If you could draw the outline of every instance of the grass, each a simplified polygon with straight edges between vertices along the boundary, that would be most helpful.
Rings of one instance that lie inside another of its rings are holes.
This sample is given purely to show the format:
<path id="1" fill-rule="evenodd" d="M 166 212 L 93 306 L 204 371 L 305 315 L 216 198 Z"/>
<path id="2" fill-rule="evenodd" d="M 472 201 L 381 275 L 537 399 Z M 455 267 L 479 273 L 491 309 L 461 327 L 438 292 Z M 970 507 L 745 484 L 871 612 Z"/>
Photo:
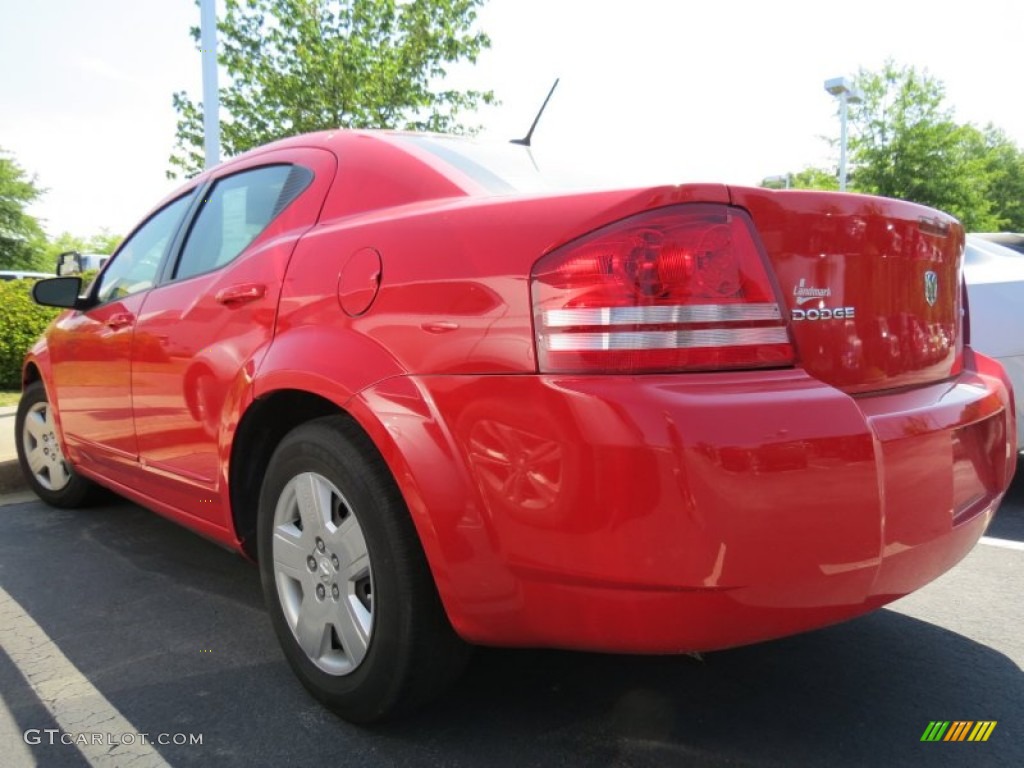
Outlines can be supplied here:
<path id="1" fill-rule="evenodd" d="M 20 391 L 0 390 L 0 407 L 14 406 L 17 405 L 21 395 Z"/>

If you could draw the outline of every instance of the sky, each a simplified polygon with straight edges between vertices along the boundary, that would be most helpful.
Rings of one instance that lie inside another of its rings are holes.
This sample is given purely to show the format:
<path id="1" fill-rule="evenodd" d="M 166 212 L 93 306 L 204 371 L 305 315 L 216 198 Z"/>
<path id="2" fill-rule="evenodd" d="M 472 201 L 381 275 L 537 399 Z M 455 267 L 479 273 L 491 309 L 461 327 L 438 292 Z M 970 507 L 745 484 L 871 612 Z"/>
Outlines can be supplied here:
<path id="1" fill-rule="evenodd" d="M 731 1 L 635 0 L 613 3 L 594 0 L 489 0 L 480 11 L 479 25 L 493 40 L 476 64 L 453 67 L 448 80 L 453 87 L 493 89 L 502 102 L 464 120 L 482 126 L 484 136 L 502 140 L 523 136 L 555 77 L 562 80 L 532 140 L 540 163 L 613 169 L 624 184 L 702 181 L 757 185 L 764 177 L 835 162 L 834 152 L 822 137 L 838 137 L 836 102 L 822 87 L 826 79 L 881 67 L 887 58 L 928 71 L 946 85 L 947 101 L 960 121 L 997 125 L 1024 147 L 1024 58 L 1018 41 L 1024 25 L 1024 1 L 982 0 L 951 6 L 913 0 L 864 0 L 847 4 L 792 0 Z M 176 121 L 170 98 L 179 89 L 201 98 L 201 61 L 188 31 L 200 18 L 193 0 L 0 0 L 0 143 L 48 192 L 31 210 L 52 237 L 65 230 L 86 237 L 105 228 L 120 235 L 180 183 L 166 180 Z"/>

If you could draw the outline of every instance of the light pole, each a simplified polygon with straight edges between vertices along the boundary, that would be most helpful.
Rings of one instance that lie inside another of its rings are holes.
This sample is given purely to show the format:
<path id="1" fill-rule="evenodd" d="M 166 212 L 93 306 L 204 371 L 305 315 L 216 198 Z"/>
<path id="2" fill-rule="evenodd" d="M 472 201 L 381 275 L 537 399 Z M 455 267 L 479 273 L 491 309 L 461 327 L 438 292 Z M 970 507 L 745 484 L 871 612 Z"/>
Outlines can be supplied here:
<path id="1" fill-rule="evenodd" d="M 217 80 L 217 45 L 215 0 L 201 0 L 201 17 L 200 22 L 203 87 L 205 168 L 211 168 L 219 163 L 220 144 L 219 121 L 219 94 Z"/>
<path id="2" fill-rule="evenodd" d="M 839 185 L 840 192 L 846 190 L 847 170 L 847 129 L 848 103 L 858 103 L 862 101 L 862 95 L 846 77 L 839 77 L 826 80 L 824 84 L 825 90 L 832 95 L 838 97 L 840 102 L 841 142 L 840 150 Z"/>

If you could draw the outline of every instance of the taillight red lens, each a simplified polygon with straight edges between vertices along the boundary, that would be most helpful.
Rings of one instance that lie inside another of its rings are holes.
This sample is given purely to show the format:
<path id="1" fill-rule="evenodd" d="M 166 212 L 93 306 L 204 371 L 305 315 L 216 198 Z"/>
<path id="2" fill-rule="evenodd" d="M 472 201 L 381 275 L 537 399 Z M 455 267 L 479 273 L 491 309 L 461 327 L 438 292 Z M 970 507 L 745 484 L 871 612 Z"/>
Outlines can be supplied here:
<path id="1" fill-rule="evenodd" d="M 794 363 L 793 347 L 749 219 L 744 212 L 723 205 L 674 205 L 645 213 L 606 226 L 541 258 L 532 269 L 531 285 L 539 369 L 543 372 L 609 372 L 620 373 L 777 367 Z"/>

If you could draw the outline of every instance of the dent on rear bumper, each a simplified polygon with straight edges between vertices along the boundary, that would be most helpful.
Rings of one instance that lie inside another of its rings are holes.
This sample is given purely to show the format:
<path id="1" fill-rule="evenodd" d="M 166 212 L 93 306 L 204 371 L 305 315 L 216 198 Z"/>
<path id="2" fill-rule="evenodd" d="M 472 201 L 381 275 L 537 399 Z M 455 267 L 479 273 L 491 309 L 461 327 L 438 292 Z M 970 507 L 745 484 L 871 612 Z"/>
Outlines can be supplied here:
<path id="1" fill-rule="evenodd" d="M 957 379 L 904 392 L 855 399 L 797 371 L 636 377 L 437 376 L 391 380 L 358 396 L 355 410 L 377 422 L 376 438 L 407 499 L 451 621 L 471 642 L 655 652 L 726 647 L 828 624 L 872 609 L 931 581 L 963 557 L 982 534 L 1010 480 L 1013 465 L 1012 408 L 1001 368 L 980 357 Z"/>

